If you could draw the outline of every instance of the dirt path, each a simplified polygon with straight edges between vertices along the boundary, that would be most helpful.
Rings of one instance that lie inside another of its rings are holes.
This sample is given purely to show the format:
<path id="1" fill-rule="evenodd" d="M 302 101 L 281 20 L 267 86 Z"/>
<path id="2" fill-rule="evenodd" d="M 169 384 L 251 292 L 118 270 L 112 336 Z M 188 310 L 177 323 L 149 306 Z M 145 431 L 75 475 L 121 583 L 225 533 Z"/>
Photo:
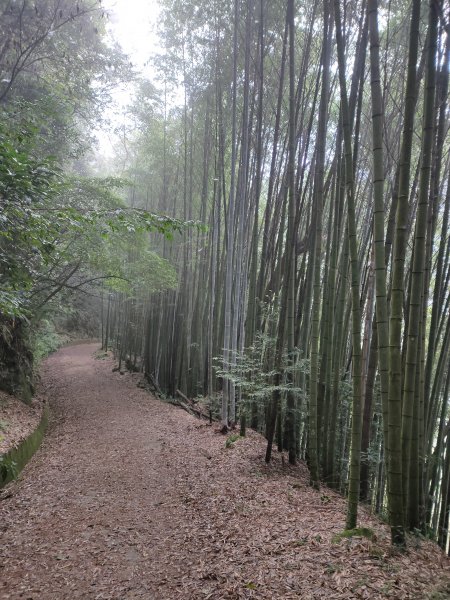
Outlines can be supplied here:
<path id="1" fill-rule="evenodd" d="M 284 466 L 278 454 L 270 467 L 263 464 L 264 442 L 255 432 L 226 450 L 223 436 L 176 408 L 162 403 L 137 387 L 135 377 L 112 372 L 112 360 L 94 360 L 95 344 L 66 347 L 48 360 L 43 371 L 43 389 L 52 406 L 52 422 L 44 444 L 0 503 L 0 599 L 51 600 L 113 600 L 280 599 L 427 598 L 431 583 L 441 585 L 448 574 L 448 559 L 430 542 L 417 542 L 408 555 L 395 556 L 390 554 L 388 529 L 362 509 L 362 524 L 376 529 L 377 542 L 356 538 L 333 545 L 332 536 L 343 529 L 346 500 L 330 490 L 316 492 L 309 487 L 307 468 Z M 450 588 L 437 598 L 450 598 Z"/>
<path id="2" fill-rule="evenodd" d="M 0 598 L 55 599 L 89 598 L 159 598 L 158 588 L 166 577 L 176 576 L 178 554 L 169 541 L 177 538 L 176 529 L 179 525 L 180 511 L 174 511 L 171 502 L 176 477 L 168 459 L 167 440 L 179 434 L 180 414 L 171 407 L 164 405 L 137 388 L 131 380 L 111 371 L 110 361 L 93 360 L 92 355 L 98 344 L 67 347 L 48 359 L 43 375 L 43 387 L 51 402 L 53 418 L 50 431 L 42 447 L 13 489 L 13 498 L 2 503 L 0 521 L 1 541 Z"/>

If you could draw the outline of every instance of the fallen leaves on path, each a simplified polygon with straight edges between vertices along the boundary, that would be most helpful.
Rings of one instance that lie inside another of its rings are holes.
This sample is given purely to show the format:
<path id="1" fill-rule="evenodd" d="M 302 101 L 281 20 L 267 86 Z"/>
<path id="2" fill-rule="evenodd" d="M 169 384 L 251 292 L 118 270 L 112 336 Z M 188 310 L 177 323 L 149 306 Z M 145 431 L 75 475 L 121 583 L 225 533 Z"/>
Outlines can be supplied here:
<path id="1" fill-rule="evenodd" d="M 59 600 L 81 598 L 101 600 L 162 599 L 358 599 L 424 599 L 433 586 L 449 580 L 449 561 L 434 543 L 411 539 L 408 554 L 391 553 L 388 528 L 362 508 L 360 524 L 375 530 L 377 539 L 350 538 L 333 545 L 332 536 L 344 529 L 345 499 L 325 487 L 318 493 L 309 486 L 306 467 L 284 465 L 279 454 L 268 467 L 264 462 L 265 441 L 253 431 L 226 449 L 224 437 L 178 408 L 163 403 L 136 387 L 136 376 L 112 373 L 112 360 L 94 360 L 95 345 L 65 348 L 47 361 L 42 382 L 52 406 L 52 425 L 41 449 L 11 488 L 12 497 L 0 502 L 0 599 Z"/>

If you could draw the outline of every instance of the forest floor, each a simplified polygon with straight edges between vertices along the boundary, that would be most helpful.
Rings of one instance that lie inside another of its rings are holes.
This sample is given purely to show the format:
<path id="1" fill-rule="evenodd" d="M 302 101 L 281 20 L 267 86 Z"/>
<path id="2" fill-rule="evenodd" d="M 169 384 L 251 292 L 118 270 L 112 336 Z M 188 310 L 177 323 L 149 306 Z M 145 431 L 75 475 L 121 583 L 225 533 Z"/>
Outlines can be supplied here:
<path id="1" fill-rule="evenodd" d="M 449 561 L 434 543 L 411 537 L 407 554 L 391 552 L 387 527 L 361 508 L 360 525 L 375 529 L 376 541 L 356 537 L 332 543 L 333 536 L 344 529 L 345 499 L 324 487 L 319 493 L 309 486 L 306 466 L 285 466 L 277 454 L 269 467 L 264 464 L 265 441 L 253 431 L 226 449 L 224 437 L 178 408 L 158 400 L 136 386 L 136 376 L 112 372 L 113 360 L 96 355 L 97 343 L 66 347 L 47 360 L 42 371 L 42 390 L 51 405 L 51 423 L 43 445 L 16 481 L 0 492 L 0 599 L 36 600 L 108 599 L 113 600 L 152 599 L 256 599 L 450 598 Z"/>

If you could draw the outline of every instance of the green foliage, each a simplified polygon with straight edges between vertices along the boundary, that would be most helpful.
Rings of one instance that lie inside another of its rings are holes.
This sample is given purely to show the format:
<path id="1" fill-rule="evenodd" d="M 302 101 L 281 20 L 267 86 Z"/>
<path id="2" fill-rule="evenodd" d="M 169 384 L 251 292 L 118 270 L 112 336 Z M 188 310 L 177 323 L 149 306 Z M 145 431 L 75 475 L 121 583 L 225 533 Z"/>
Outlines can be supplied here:
<path id="1" fill-rule="evenodd" d="M 5 455 L 0 457 L 0 481 L 15 479 L 18 475 L 19 471 L 17 463 L 9 455 Z"/>
<path id="2" fill-rule="evenodd" d="M 39 323 L 34 332 L 34 337 L 32 345 L 33 355 L 36 362 L 39 363 L 44 358 L 58 349 L 67 341 L 67 337 L 57 332 L 53 322 L 47 319 L 43 319 Z"/>
<path id="3" fill-rule="evenodd" d="M 0 294 L 0 311 L 7 316 L 24 316 L 26 312 L 25 292 L 31 287 L 38 264 L 47 260 L 50 249 L 50 241 L 56 233 L 55 224 L 41 214 L 41 207 L 54 196 L 59 184 L 59 175 L 58 170 L 50 158 L 43 160 L 33 155 L 33 138 L 37 135 L 35 125 L 24 120 L 12 130 L 6 128 L 5 119 L 9 115 L 1 110 L 0 117 L 0 197 L 2 204 L 2 213 L 0 217 L 0 281 L 2 290 Z"/>
<path id="4" fill-rule="evenodd" d="M 256 590 L 257 588 L 257 586 L 254 582 L 250 581 L 243 586 L 247 589 L 252 590 Z"/>
<path id="5" fill-rule="evenodd" d="M 232 448 L 235 442 L 241 438 L 242 437 L 238 434 L 232 434 L 226 438 L 225 447 L 228 448 Z"/>
<path id="6" fill-rule="evenodd" d="M 124 180 L 110 177 L 99 179 L 64 176 L 52 157 L 44 159 L 38 156 L 40 133 L 31 116 L 24 115 L 20 121 L 13 121 L 13 128 L 6 127 L 8 113 L 3 112 L 0 127 L 0 193 L 3 209 L 0 219 L 0 312 L 9 317 L 27 318 L 52 297 L 52 288 L 66 283 L 67 274 L 82 267 L 96 270 L 103 275 L 124 279 L 129 276 L 137 288 L 146 284 L 155 291 L 175 287 L 176 279 L 173 269 L 147 248 L 143 241 L 145 232 L 158 232 L 169 238 L 191 225 L 169 217 L 157 215 L 147 211 L 127 208 L 118 193 L 129 184 Z M 130 246 L 130 239 L 141 236 L 140 244 L 141 256 L 130 261 L 129 274 L 124 274 L 124 264 L 129 260 L 126 247 L 123 255 L 116 256 L 119 237 L 125 240 L 121 245 Z"/>
<path id="7" fill-rule="evenodd" d="M 36 132 L 36 127 L 29 123 L 21 123 L 18 130 L 7 129 L 4 124 L 0 122 L 0 154 L 2 158 L 0 165 L 0 195 L 7 208 L 19 203 L 23 209 L 34 201 L 46 199 L 52 192 L 54 188 L 54 182 L 58 173 L 51 157 L 44 159 L 39 159 L 30 153 L 30 140 Z M 9 116 L 3 110 L 0 114 L 2 120 Z M 5 216 L 2 215 L 2 223 L 6 222 Z"/>
<path id="8" fill-rule="evenodd" d="M 53 116 L 45 132 L 49 146 L 55 141 L 58 148 L 62 147 L 68 153 L 67 139 L 81 136 L 90 137 L 89 125 L 100 117 L 102 108 L 107 100 L 110 87 L 119 81 L 130 77 L 130 65 L 118 48 L 104 39 L 106 13 L 97 0 L 79 0 L 75 3 L 71 0 L 58 0 L 57 7 L 52 0 L 40 0 L 38 4 L 9 2 L 8 9 L 3 11 L 0 26 L 1 37 L 5 42 L 0 58 L 0 98 L 2 102 L 25 98 L 41 105 L 47 105 Z M 83 132 L 82 121 L 86 124 Z"/>
<path id="9" fill-rule="evenodd" d="M 18 294 L 13 291 L 0 290 L 0 313 L 8 317 L 25 317 L 26 313 L 26 309 L 24 305 L 24 299 Z"/>
<path id="10" fill-rule="evenodd" d="M 363 527 L 359 527 L 361 528 L 347 529 L 339 533 L 334 535 L 332 539 L 332 543 L 339 543 L 342 539 L 346 539 L 354 537 L 363 537 L 375 542 L 376 536 L 372 529 Z"/>
<path id="11" fill-rule="evenodd" d="M 233 382 L 236 387 L 240 389 L 246 399 L 261 401 L 267 400 L 276 389 L 283 393 L 292 390 L 299 394 L 303 392 L 285 377 L 279 385 L 273 385 L 273 379 L 276 373 L 271 367 L 268 358 L 274 353 L 276 338 L 258 332 L 255 336 L 254 344 L 237 353 L 235 364 L 230 362 L 223 367 L 223 357 L 215 357 L 218 376 Z M 295 360 L 293 366 L 286 353 L 283 362 L 283 374 L 303 372 L 307 372 L 308 366 L 306 360 Z"/>
<path id="12" fill-rule="evenodd" d="M 98 247 L 93 248 L 89 256 L 89 264 L 92 270 L 108 274 L 104 284 L 110 291 L 121 292 L 129 296 L 146 295 L 167 289 L 174 289 L 177 284 L 177 274 L 170 263 L 148 248 L 149 243 L 148 238 L 141 232 L 114 232 L 106 237 Z"/>

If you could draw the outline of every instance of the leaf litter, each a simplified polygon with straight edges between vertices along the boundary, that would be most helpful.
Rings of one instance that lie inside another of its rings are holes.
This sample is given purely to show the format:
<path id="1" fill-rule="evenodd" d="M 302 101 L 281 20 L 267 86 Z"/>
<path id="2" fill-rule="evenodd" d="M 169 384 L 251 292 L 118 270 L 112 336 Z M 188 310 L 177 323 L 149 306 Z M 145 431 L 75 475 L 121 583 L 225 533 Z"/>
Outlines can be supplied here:
<path id="1" fill-rule="evenodd" d="M 375 530 L 376 540 L 354 537 L 333 544 L 332 539 L 344 529 L 346 499 L 325 487 L 319 493 L 310 487 L 306 465 L 291 466 L 277 453 L 269 466 L 264 464 L 265 440 L 254 432 L 226 449 L 225 437 L 180 409 L 160 401 L 136 386 L 137 375 L 112 373 L 113 359 L 95 360 L 92 356 L 98 345 L 83 345 L 65 348 L 48 359 L 42 373 L 42 391 L 51 405 L 51 425 L 42 447 L 16 481 L 8 486 L 8 496 L 0 502 L 0 599 L 56 600 L 211 599 L 418 599 L 432 598 L 433 589 L 440 588 L 439 599 L 450 597 L 449 559 L 433 542 L 411 537 L 407 554 L 391 551 L 388 528 L 365 508 L 360 507 L 360 525 Z"/>
<path id="2" fill-rule="evenodd" d="M 43 398 L 38 396 L 33 399 L 30 405 L 27 405 L 18 398 L 0 390 L 0 455 L 6 454 L 10 450 L 19 446 L 22 441 L 31 433 L 35 430 L 41 419 L 43 407 Z"/>

